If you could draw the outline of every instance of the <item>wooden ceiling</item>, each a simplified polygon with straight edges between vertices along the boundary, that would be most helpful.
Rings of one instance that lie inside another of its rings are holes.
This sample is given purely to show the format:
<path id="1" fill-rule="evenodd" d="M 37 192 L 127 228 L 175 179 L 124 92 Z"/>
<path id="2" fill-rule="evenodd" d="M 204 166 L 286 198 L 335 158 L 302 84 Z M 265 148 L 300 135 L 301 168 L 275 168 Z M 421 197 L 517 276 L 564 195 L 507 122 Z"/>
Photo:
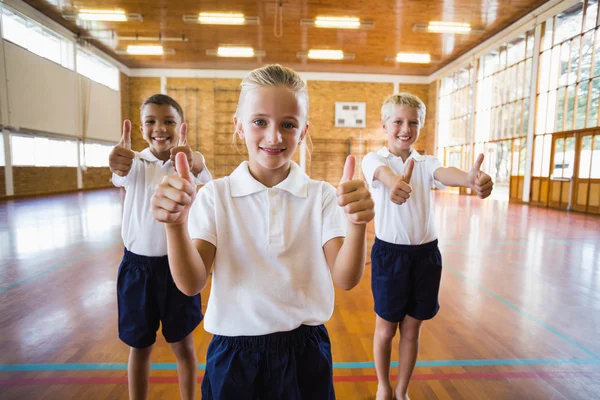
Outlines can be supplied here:
<path id="1" fill-rule="evenodd" d="M 353 0 L 336 1 L 316 0 L 282 0 L 283 35 L 277 38 L 274 32 L 275 14 L 280 1 L 248 0 L 193 1 L 141 0 L 24 0 L 30 5 L 82 37 L 106 36 L 127 37 L 137 36 L 144 37 L 179 37 L 183 35 L 190 40 L 183 42 L 171 41 L 162 43 L 165 48 L 175 50 L 174 54 L 159 56 L 135 56 L 118 53 L 130 44 L 159 44 L 159 42 L 120 40 L 112 42 L 91 40 L 92 43 L 131 68 L 190 68 L 213 69 L 246 69 L 276 62 L 304 71 L 378 73 L 413 75 L 429 75 L 546 2 L 542 0 Z M 128 13 L 140 13 L 143 17 L 143 22 L 113 22 L 68 21 L 62 17 L 62 8 L 84 9 L 121 9 Z M 184 23 L 183 15 L 197 15 L 201 12 L 238 12 L 261 19 L 259 25 L 229 26 L 204 25 Z M 315 28 L 300 25 L 301 19 L 313 19 L 318 16 L 352 16 L 375 23 L 372 29 L 348 30 Z M 413 24 L 426 24 L 430 21 L 448 21 L 469 23 L 475 29 L 482 29 L 483 33 L 466 35 L 413 32 Z M 206 50 L 216 50 L 219 45 L 251 46 L 266 53 L 263 57 L 251 59 L 230 59 L 207 55 Z M 297 53 L 315 49 L 338 49 L 355 55 L 354 60 L 324 61 L 298 59 Z M 430 64 L 399 64 L 384 58 L 395 56 L 397 52 L 428 52 L 438 61 Z"/>

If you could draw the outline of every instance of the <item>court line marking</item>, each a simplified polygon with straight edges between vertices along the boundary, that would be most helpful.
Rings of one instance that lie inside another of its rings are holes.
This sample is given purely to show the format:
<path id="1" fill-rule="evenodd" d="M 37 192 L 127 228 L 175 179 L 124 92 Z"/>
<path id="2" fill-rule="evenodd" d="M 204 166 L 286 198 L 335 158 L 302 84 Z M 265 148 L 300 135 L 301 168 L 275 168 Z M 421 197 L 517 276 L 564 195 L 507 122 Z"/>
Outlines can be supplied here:
<path id="1" fill-rule="evenodd" d="M 600 357 L 591 351 L 587 349 L 556 329 L 541 321 L 532 315 L 521 309 L 499 295 L 478 283 L 471 280 L 461 272 L 445 264 L 443 268 L 449 270 L 469 284 L 477 286 L 481 290 L 492 297 L 501 302 L 510 308 L 524 316 L 528 319 L 535 323 L 582 351 L 596 360 L 600 360 Z"/>
<path id="2" fill-rule="evenodd" d="M 508 366 L 531 365 L 600 365 L 600 359 L 504 359 L 482 360 L 473 359 L 475 360 L 423 360 L 417 361 L 417 367 L 456 367 L 479 366 Z M 127 370 L 127 363 L 47 363 L 45 364 L 0 364 L 0 372 L 22 372 L 45 371 L 69 371 L 104 370 Z M 375 368 L 374 362 L 333 362 L 333 369 L 371 369 Z M 177 364 L 175 363 L 151 363 L 151 370 L 177 370 Z M 198 370 L 205 370 L 205 364 L 198 364 Z M 397 367 L 397 362 L 392 362 L 391 367 Z"/>
<path id="3" fill-rule="evenodd" d="M 593 378 L 600 377 L 600 372 L 586 371 L 542 371 L 538 372 L 534 371 L 518 371 L 514 372 L 495 372 L 473 373 L 448 373 L 414 374 L 410 380 L 430 381 L 449 380 L 494 380 L 511 378 L 512 379 L 551 379 L 580 377 Z M 30 378 L 0 379 L 0 386 L 52 385 L 101 384 L 128 384 L 127 376 L 121 377 L 54 377 Z M 333 375 L 333 382 L 354 382 L 377 381 L 376 375 L 353 375 L 343 376 Z M 149 380 L 151 384 L 178 384 L 178 376 L 151 376 Z M 197 381 L 200 383 L 203 377 L 198 375 Z M 392 381 L 396 379 L 396 376 L 391 376 Z"/>
<path id="4" fill-rule="evenodd" d="M 98 252 L 104 251 L 118 243 L 123 243 L 120 241 L 114 241 L 99 249 L 93 250 L 78 256 L 70 259 L 62 263 L 58 264 L 41 271 L 29 277 L 5 287 L 0 290 L 0 295 L 6 291 L 7 291 L 48 273 L 59 269 L 74 262 Z"/>

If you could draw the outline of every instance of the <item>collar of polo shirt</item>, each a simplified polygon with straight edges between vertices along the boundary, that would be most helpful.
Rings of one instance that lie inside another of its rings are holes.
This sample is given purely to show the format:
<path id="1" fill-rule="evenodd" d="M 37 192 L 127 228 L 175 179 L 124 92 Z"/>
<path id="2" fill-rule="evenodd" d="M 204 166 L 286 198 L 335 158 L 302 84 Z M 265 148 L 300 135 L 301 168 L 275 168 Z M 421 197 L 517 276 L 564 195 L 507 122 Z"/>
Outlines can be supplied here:
<path id="1" fill-rule="evenodd" d="M 243 161 L 230 176 L 229 182 L 231 197 L 238 197 L 247 196 L 265 190 L 270 189 L 258 181 L 250 174 L 248 161 Z M 308 194 L 307 191 L 309 178 L 295 162 L 291 161 L 291 168 L 288 177 L 273 188 L 285 190 L 297 197 L 306 198 Z"/>

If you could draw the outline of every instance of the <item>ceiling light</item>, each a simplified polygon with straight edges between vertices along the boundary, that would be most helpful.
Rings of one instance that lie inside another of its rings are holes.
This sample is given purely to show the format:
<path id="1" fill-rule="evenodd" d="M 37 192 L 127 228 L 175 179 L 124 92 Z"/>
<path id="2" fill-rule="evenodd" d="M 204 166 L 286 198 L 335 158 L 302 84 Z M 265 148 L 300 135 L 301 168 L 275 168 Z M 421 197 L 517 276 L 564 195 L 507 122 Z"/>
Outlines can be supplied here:
<path id="1" fill-rule="evenodd" d="M 245 19 L 244 14 L 238 13 L 211 13 L 201 12 L 198 17 L 198 22 L 202 24 L 230 25 L 242 25 L 245 23 Z"/>
<path id="2" fill-rule="evenodd" d="M 222 25 L 254 25 L 259 24 L 259 17 L 246 16 L 241 13 L 213 13 L 201 12 L 200 14 L 194 15 L 183 15 L 183 22 L 188 23 Z"/>
<path id="3" fill-rule="evenodd" d="M 466 34 L 471 32 L 471 26 L 467 23 L 449 22 L 431 21 L 427 27 L 428 32 L 445 33 L 459 33 Z"/>
<path id="4" fill-rule="evenodd" d="M 260 57 L 265 55 L 265 51 L 256 51 L 251 47 L 222 46 L 221 46 L 216 50 L 207 50 L 206 53 L 207 55 L 223 57 L 240 57 L 245 58 L 256 57 Z"/>
<path id="5" fill-rule="evenodd" d="M 102 21 L 107 21 L 122 22 L 127 21 L 127 17 L 124 11 L 120 10 L 84 10 L 79 10 L 78 18 L 83 20 Z"/>
<path id="6" fill-rule="evenodd" d="M 324 17 L 318 16 L 314 23 L 316 27 L 327 28 L 355 29 L 360 28 L 360 19 L 356 17 Z"/>
<path id="7" fill-rule="evenodd" d="M 132 21 L 141 22 L 143 19 L 140 13 L 126 13 L 121 10 L 100 10 L 82 9 L 77 11 L 72 9 L 66 9 L 61 12 L 64 19 L 71 20 L 78 20 L 76 19 L 96 21 L 119 22 Z"/>
<path id="8" fill-rule="evenodd" d="M 315 20 L 309 19 L 305 19 L 301 20 L 301 26 L 311 26 L 323 28 L 351 29 L 359 29 L 374 28 L 374 22 L 361 22 L 359 18 L 355 17 L 330 17 L 318 16 Z"/>
<path id="9" fill-rule="evenodd" d="M 430 54 L 424 53 L 397 53 L 395 61 L 401 63 L 430 63 L 431 59 Z"/>
<path id="10" fill-rule="evenodd" d="M 128 45 L 127 48 L 127 53 L 133 55 L 161 55 L 165 54 L 163 46 L 157 45 Z"/>
<path id="11" fill-rule="evenodd" d="M 354 54 L 349 53 L 345 53 L 341 50 L 314 49 L 310 49 L 308 53 L 306 52 L 298 52 L 297 55 L 298 58 L 304 58 L 320 60 L 349 60 L 354 59 Z"/>
<path id="12" fill-rule="evenodd" d="M 340 60 L 344 58 L 344 53 L 340 50 L 315 50 L 311 49 L 308 53 L 308 59 L 335 60 Z"/>

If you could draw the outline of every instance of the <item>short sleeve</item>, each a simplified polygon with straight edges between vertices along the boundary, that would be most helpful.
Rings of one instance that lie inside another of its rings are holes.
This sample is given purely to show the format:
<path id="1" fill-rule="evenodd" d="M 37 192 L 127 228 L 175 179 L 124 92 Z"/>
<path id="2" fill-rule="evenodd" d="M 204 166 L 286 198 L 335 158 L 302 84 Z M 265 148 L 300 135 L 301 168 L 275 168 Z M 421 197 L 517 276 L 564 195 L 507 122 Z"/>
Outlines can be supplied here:
<path id="1" fill-rule="evenodd" d="M 362 161 L 362 166 L 363 174 L 367 182 L 371 187 L 376 188 L 380 185 L 380 182 L 373 179 L 375 171 L 382 166 L 387 166 L 385 159 L 376 153 L 372 152 L 367 154 Z"/>
<path id="2" fill-rule="evenodd" d="M 427 158 L 427 162 L 428 174 L 430 178 L 430 182 L 432 182 L 432 186 L 433 186 L 438 189 L 444 189 L 448 187 L 435 179 L 434 174 L 436 170 L 442 167 L 442 165 L 438 158 L 434 156 L 428 156 Z"/>
<path id="3" fill-rule="evenodd" d="M 190 210 L 188 221 L 188 228 L 191 238 L 204 240 L 212 244 L 217 248 L 217 236 L 215 201 L 215 193 L 216 193 L 214 181 L 211 181 L 199 190 L 196 198 Z"/>
<path id="4" fill-rule="evenodd" d="M 334 187 L 327 183 L 323 183 L 323 190 L 322 221 L 322 247 L 330 240 L 336 237 L 345 237 L 348 221 L 342 208 L 337 203 L 336 191 Z"/>
<path id="5" fill-rule="evenodd" d="M 138 170 L 142 164 L 139 158 L 139 153 L 136 152 L 133 160 L 132 167 L 127 175 L 122 177 L 114 173 L 112 175 L 112 183 L 117 187 L 124 187 L 126 190 L 130 183 L 131 182 L 135 182 L 135 176 Z"/>
<path id="6" fill-rule="evenodd" d="M 202 171 L 196 176 L 194 180 L 196 185 L 202 185 L 207 183 L 212 180 L 212 176 L 209 171 L 208 168 L 204 162 L 204 167 Z"/>

